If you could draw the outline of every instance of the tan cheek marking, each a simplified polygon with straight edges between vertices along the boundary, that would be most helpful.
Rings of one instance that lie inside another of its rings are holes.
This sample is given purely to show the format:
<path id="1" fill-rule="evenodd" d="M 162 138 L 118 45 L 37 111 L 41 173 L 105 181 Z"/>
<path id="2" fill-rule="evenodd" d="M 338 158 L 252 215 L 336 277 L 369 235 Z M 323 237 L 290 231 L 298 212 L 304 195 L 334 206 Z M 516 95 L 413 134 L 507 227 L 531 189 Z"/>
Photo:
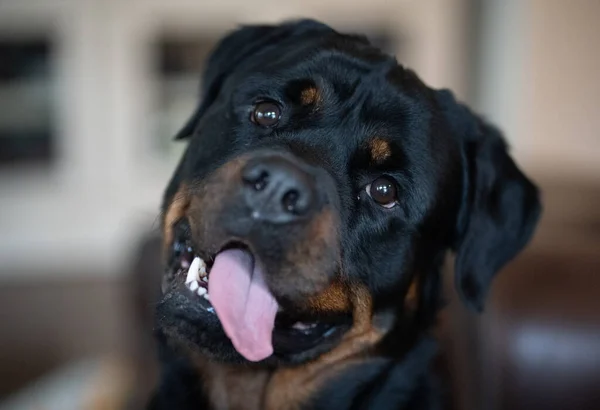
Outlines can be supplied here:
<path id="1" fill-rule="evenodd" d="M 316 215 L 305 229 L 293 247 L 289 247 L 287 251 L 279 273 L 281 278 L 285 277 L 288 282 L 284 284 L 288 289 L 295 288 L 295 291 L 303 291 L 306 296 L 325 291 L 332 277 L 323 272 L 335 272 L 340 264 L 340 256 L 338 232 L 338 219 L 331 209 L 325 208 Z"/>
<path id="2" fill-rule="evenodd" d="M 311 223 L 308 229 L 309 233 L 308 236 L 312 238 L 322 238 L 333 247 L 336 240 L 336 235 L 339 224 L 338 220 L 331 209 L 327 208 L 320 213 Z"/>
<path id="3" fill-rule="evenodd" d="M 327 255 L 335 259 L 339 264 L 339 246 L 337 234 L 338 226 L 337 220 L 330 208 L 322 211 L 315 217 L 306 230 L 306 236 L 303 242 L 303 246 L 299 246 L 292 250 L 288 258 L 291 266 L 299 266 L 306 265 L 306 261 L 320 261 Z M 335 250 L 335 256 L 332 256 L 332 250 Z M 308 269 L 315 269 L 311 265 Z"/>
<path id="4" fill-rule="evenodd" d="M 292 266 L 302 265 L 309 261 L 320 260 L 320 256 L 324 254 L 324 250 L 331 249 L 337 249 L 337 222 L 331 210 L 325 209 L 318 214 L 310 223 L 306 230 L 305 237 L 299 245 L 291 250 L 287 258 L 287 262 Z"/>
<path id="5" fill-rule="evenodd" d="M 319 92 L 317 88 L 313 86 L 312 86 L 302 90 L 300 96 L 300 101 L 302 105 L 310 105 L 315 104 L 318 102 L 319 98 Z"/>
<path id="6" fill-rule="evenodd" d="M 351 310 L 350 300 L 347 288 L 339 281 L 335 281 L 323 292 L 317 296 L 310 298 L 308 303 L 311 309 L 320 312 L 342 312 Z"/>
<path id="7" fill-rule="evenodd" d="M 190 204 L 187 187 L 182 184 L 182 185 L 173 197 L 172 201 L 169 205 L 163 220 L 163 244 L 165 249 L 168 249 L 173 240 L 173 226 L 178 220 L 185 216 Z"/>
<path id="8" fill-rule="evenodd" d="M 371 158 L 376 162 L 383 162 L 391 156 L 391 150 L 390 143 L 387 141 L 378 137 L 374 137 L 369 144 L 370 148 Z"/>

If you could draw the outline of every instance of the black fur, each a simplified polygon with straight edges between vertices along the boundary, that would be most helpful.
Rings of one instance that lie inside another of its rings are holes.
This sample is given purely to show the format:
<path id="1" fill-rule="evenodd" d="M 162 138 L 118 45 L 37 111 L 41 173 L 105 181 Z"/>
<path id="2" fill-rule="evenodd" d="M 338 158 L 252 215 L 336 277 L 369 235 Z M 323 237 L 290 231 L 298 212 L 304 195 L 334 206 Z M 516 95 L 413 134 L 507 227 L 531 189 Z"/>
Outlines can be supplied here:
<path id="1" fill-rule="evenodd" d="M 439 407 L 429 366 L 436 349 L 427 336 L 427 330 L 432 326 L 440 303 L 440 269 L 446 251 L 456 251 L 456 286 L 466 305 L 480 311 L 494 275 L 525 246 L 534 231 L 541 208 L 536 187 L 526 178 L 511 159 L 501 133 L 454 99 L 450 91 L 427 88 L 415 74 L 368 44 L 362 37 L 343 35 L 318 22 L 304 20 L 276 26 L 246 26 L 228 35 L 214 50 L 203 76 L 203 89 L 200 105 L 176 138 L 188 140 L 187 149 L 167 189 L 164 200 L 165 210 L 183 182 L 201 181 L 232 158 L 263 148 L 282 150 L 323 171 L 335 183 L 336 210 L 340 219 L 339 236 L 344 274 L 368 287 L 375 304 L 375 314 L 392 311 L 395 323 L 379 347 L 379 354 L 332 379 L 304 407 L 319 409 L 433 409 Z M 167 342 L 161 329 L 176 308 L 163 301 L 158 324 L 164 369 L 163 378 L 150 408 L 198 409 L 208 405 L 184 357 Z M 384 173 L 396 179 L 400 195 L 398 206 L 386 210 L 369 199 L 363 187 Z M 280 102 L 284 112 L 278 128 L 261 129 L 247 119 L 254 102 L 266 98 Z M 319 109 L 304 108 L 294 101 L 295 89 L 313 83 L 320 91 Z M 414 316 L 405 312 L 403 300 L 409 283 L 418 274 L 422 283 L 418 309 Z M 375 136 L 388 140 L 392 154 L 384 162 L 375 162 L 369 154 L 368 141 Z M 280 362 L 269 362 L 271 366 L 281 366 Z M 219 350 L 224 346 L 219 335 Z M 303 356 L 304 361 L 316 358 Z"/>

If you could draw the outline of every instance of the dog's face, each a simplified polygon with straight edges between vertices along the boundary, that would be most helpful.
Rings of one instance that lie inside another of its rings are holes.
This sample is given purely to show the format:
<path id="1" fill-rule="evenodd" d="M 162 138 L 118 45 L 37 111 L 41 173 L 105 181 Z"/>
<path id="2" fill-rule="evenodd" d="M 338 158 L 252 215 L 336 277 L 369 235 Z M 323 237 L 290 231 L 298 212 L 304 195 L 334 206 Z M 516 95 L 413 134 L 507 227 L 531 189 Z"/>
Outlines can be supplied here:
<path id="1" fill-rule="evenodd" d="M 492 276 L 527 243 L 540 212 L 537 191 L 512 162 L 498 133 L 454 100 L 448 92 L 429 89 L 413 74 L 360 38 L 342 35 L 317 22 L 303 21 L 276 26 L 248 26 L 229 35 L 216 48 L 204 74 L 202 103 L 178 137 L 189 139 L 188 146 L 165 194 L 163 223 L 167 265 L 163 285 L 164 296 L 158 307 L 158 327 L 167 339 L 190 352 L 225 361 L 305 362 L 338 344 L 345 333 L 358 326 L 380 326 L 383 334 L 392 330 L 399 315 L 403 315 L 405 295 L 415 278 L 436 272 L 447 249 L 457 250 L 456 274 L 458 290 L 469 305 L 480 309 Z"/>

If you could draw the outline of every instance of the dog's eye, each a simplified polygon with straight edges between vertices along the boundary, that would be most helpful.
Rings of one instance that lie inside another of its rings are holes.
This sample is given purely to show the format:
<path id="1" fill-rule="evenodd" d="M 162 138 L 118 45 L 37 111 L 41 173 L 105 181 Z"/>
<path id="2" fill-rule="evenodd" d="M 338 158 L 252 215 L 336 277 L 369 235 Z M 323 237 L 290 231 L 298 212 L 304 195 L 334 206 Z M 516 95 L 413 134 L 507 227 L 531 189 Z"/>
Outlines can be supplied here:
<path id="1" fill-rule="evenodd" d="M 260 126 L 265 127 L 272 127 L 276 125 L 279 121 L 281 117 L 281 108 L 277 103 L 269 101 L 264 101 L 256 104 L 253 111 L 251 115 L 251 121 Z"/>
<path id="2" fill-rule="evenodd" d="M 398 190 L 395 181 L 391 177 L 385 176 L 381 176 L 373 181 L 372 183 L 366 186 L 366 191 L 373 200 L 380 205 L 386 208 L 393 208 L 397 203 L 398 198 L 397 197 Z"/>

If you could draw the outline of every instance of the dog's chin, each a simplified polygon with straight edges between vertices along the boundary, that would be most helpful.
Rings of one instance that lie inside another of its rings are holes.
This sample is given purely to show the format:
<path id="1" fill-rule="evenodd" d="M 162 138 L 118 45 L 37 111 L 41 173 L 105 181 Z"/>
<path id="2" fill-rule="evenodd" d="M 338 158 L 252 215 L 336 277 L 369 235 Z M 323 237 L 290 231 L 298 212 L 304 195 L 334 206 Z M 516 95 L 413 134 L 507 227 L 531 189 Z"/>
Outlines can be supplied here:
<path id="1" fill-rule="evenodd" d="M 256 365 L 278 365 L 284 363 L 303 363 L 327 351 L 337 344 L 344 333 L 351 327 L 352 319 L 350 313 L 321 313 L 288 303 L 283 309 L 275 302 L 275 308 L 272 312 L 272 333 L 268 334 L 272 347 L 272 353 L 256 360 L 249 360 L 237 350 L 225 331 L 216 309 L 211 302 L 208 286 L 211 269 L 215 260 L 215 255 L 207 255 L 194 249 L 184 224 L 184 229 L 176 232 L 163 283 L 163 297 L 157 307 L 157 330 L 172 344 L 182 347 L 191 354 L 198 354 L 216 361 L 231 363 L 252 363 Z M 236 249 L 241 253 L 251 253 L 246 249 Z M 228 244 L 227 253 L 232 247 L 244 245 L 234 245 Z M 227 298 L 227 304 L 236 302 Z"/>
<path id="2" fill-rule="evenodd" d="M 166 338 L 169 344 L 184 351 L 189 355 L 198 355 L 219 362 L 235 364 L 252 364 L 258 366 L 272 366 L 284 364 L 297 364 L 309 361 L 333 348 L 351 325 L 351 317 L 343 315 L 309 318 L 305 315 L 298 314 L 297 318 L 301 317 L 307 321 L 291 323 L 293 315 L 283 312 L 278 313 L 272 337 L 273 345 L 273 354 L 259 362 L 250 362 L 236 350 L 224 331 L 220 321 L 209 302 L 203 298 L 199 297 L 182 284 L 167 292 L 157 306 L 157 331 Z"/>

